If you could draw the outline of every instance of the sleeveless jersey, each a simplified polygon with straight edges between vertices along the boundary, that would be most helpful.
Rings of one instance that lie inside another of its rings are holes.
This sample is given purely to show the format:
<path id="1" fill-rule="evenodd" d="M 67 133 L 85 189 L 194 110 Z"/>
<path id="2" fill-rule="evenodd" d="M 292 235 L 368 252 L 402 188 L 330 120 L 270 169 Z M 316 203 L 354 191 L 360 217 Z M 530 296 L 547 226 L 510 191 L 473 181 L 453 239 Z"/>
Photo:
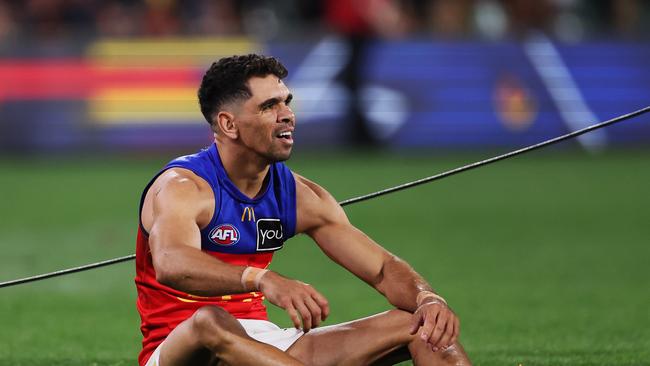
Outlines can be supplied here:
<path id="1" fill-rule="evenodd" d="M 295 181 L 290 169 L 281 163 L 274 163 L 270 167 L 263 192 L 253 199 L 246 196 L 230 181 L 221 162 L 215 143 L 196 154 L 184 156 L 171 161 L 152 179 L 143 192 L 140 204 L 140 213 L 146 193 L 157 177 L 168 169 L 176 167 L 188 169 L 209 183 L 213 191 L 215 202 L 215 211 L 209 224 L 201 230 L 201 250 L 222 261 L 235 265 L 265 268 L 270 264 L 274 251 L 282 248 L 284 242 L 295 234 L 296 216 L 296 204 Z M 253 292 L 212 297 L 203 297 L 181 292 L 157 282 L 148 241 L 148 235 L 140 222 L 137 238 L 136 253 L 136 272 L 135 281 L 138 295 L 137 306 L 141 319 L 141 331 L 143 335 L 143 348 L 139 356 L 139 364 L 143 366 L 154 350 L 178 324 L 190 317 L 200 307 L 208 305 L 221 306 L 236 318 L 268 320 L 261 292 Z"/>

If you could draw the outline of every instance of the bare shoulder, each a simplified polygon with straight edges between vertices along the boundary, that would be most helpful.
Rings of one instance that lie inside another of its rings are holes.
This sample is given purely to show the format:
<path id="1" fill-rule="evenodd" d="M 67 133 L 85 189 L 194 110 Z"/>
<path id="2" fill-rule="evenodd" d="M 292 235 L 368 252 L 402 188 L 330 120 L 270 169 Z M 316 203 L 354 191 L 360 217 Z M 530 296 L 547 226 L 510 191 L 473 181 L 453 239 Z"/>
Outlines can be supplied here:
<path id="1" fill-rule="evenodd" d="M 202 195 L 200 194 L 211 193 L 211 189 L 208 183 L 203 179 L 190 170 L 183 168 L 170 168 L 157 177 L 150 190 L 158 191 L 159 192 L 163 190 L 179 193 L 194 194 Z"/>
<path id="2" fill-rule="evenodd" d="M 344 211 L 332 195 L 325 189 L 316 183 L 304 177 L 294 173 L 296 184 L 297 216 L 297 233 L 307 233 L 325 225 L 342 222 L 347 223 L 348 221 Z"/>
<path id="3" fill-rule="evenodd" d="M 196 217 L 199 225 L 208 223 L 214 210 L 214 195 L 210 186 L 206 181 L 189 170 L 182 168 L 170 168 L 157 177 L 147 192 L 144 200 L 141 214 L 143 227 L 147 230 L 151 228 L 156 216 L 173 213 L 183 215 L 191 215 Z"/>
<path id="4" fill-rule="evenodd" d="M 317 199 L 334 200 L 334 198 L 322 187 L 316 183 L 294 172 L 293 174 L 295 178 L 296 182 L 296 187 L 297 197 L 309 200 L 310 199 Z"/>

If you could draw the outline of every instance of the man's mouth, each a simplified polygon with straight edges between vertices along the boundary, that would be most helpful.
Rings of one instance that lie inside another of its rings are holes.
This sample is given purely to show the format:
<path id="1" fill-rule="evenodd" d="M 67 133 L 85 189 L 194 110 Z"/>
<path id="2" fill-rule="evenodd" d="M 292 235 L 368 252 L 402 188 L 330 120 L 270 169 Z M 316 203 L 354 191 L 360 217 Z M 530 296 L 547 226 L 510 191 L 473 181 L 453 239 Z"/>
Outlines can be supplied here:
<path id="1" fill-rule="evenodd" d="M 288 140 L 292 140 L 292 132 L 290 131 L 287 131 L 280 133 L 276 135 L 276 137 Z"/>

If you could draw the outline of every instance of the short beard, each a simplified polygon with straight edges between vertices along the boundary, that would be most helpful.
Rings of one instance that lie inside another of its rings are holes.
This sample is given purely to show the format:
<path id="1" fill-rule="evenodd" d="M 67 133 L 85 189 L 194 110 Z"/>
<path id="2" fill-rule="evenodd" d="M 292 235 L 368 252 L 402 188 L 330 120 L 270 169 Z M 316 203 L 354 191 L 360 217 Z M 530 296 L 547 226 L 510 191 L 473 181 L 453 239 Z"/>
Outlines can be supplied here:
<path id="1" fill-rule="evenodd" d="M 267 164 L 272 164 L 274 163 L 287 161 L 291 156 L 292 152 L 292 150 L 287 154 L 281 154 L 270 151 L 259 155 L 269 163 Z"/>
<path id="2" fill-rule="evenodd" d="M 286 156 L 284 155 L 280 156 L 274 155 L 272 159 L 270 159 L 274 162 L 283 162 L 289 160 L 291 156 L 292 152 L 291 150 Z"/>

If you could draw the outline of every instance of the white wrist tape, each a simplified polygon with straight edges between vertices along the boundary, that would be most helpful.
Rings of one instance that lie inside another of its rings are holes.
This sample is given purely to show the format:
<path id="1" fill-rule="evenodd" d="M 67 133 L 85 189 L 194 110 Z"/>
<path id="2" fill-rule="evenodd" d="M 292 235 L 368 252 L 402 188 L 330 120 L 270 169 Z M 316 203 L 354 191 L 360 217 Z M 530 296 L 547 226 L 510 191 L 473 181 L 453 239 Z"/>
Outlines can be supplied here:
<path id="1" fill-rule="evenodd" d="M 259 286 L 262 278 L 265 273 L 268 272 L 268 269 L 263 269 L 249 266 L 245 268 L 242 274 L 241 281 L 242 286 L 245 291 L 255 291 L 259 290 Z"/>
<path id="2" fill-rule="evenodd" d="M 254 282 L 255 289 L 258 290 L 260 289 L 260 284 L 262 277 L 270 270 L 266 269 L 261 269 L 263 270 L 258 271 L 255 277 Z"/>
<path id="3" fill-rule="evenodd" d="M 416 302 L 417 306 L 420 306 L 424 300 L 428 298 L 432 298 L 441 302 L 445 304 L 447 304 L 446 300 L 442 297 L 441 296 L 430 291 L 422 291 L 417 294 Z"/>

